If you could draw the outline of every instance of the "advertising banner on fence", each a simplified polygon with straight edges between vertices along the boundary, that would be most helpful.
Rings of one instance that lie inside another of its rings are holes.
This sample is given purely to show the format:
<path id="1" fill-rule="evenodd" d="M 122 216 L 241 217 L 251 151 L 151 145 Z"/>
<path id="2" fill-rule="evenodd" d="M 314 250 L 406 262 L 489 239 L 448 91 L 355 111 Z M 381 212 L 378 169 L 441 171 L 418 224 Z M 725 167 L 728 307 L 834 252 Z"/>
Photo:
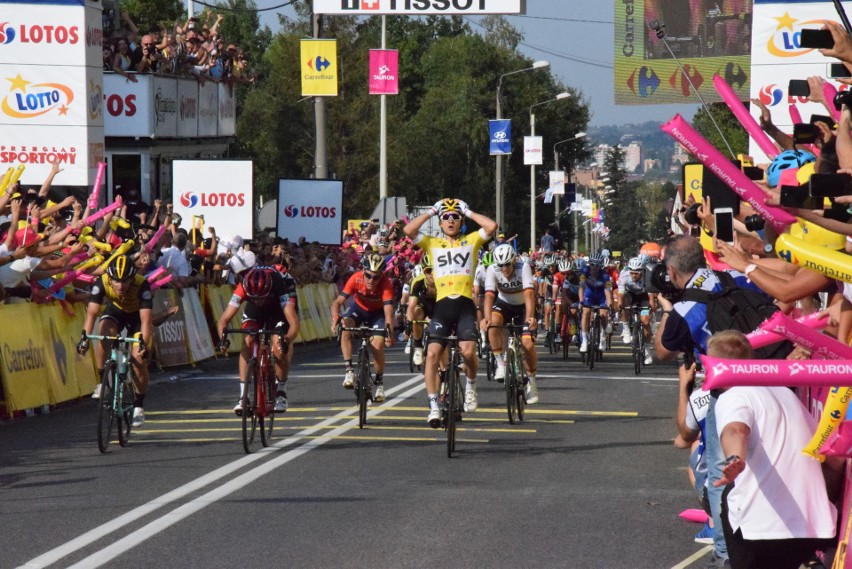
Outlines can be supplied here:
<path id="1" fill-rule="evenodd" d="M 511 120 L 507 119 L 501 119 L 497 120 L 489 120 L 489 125 L 490 155 L 507 155 L 511 154 Z"/>
<path id="2" fill-rule="evenodd" d="M 203 216 L 205 227 L 215 227 L 218 236 L 237 234 L 249 239 L 253 233 L 253 166 L 251 161 L 223 160 L 175 160 L 173 166 L 174 212 L 182 217 L 182 227 L 189 230 L 194 216 Z"/>
<path id="3" fill-rule="evenodd" d="M 737 2 L 688 2 L 684 0 L 627 0 L 615 3 L 615 60 L 614 81 L 616 105 L 629 105 L 677 103 L 698 103 L 689 83 L 652 25 L 665 35 L 667 44 L 675 54 L 692 82 L 707 102 L 717 102 L 721 100 L 712 83 L 713 74 L 719 73 L 735 90 L 742 101 L 747 101 L 749 94 L 750 62 L 751 46 L 748 41 L 752 26 L 752 0 L 741 0 Z"/>
<path id="4" fill-rule="evenodd" d="M 287 238 L 292 242 L 297 242 L 300 237 L 304 237 L 307 242 L 317 242 L 330 245 L 341 245 L 343 218 L 342 202 L 343 198 L 343 182 L 338 180 L 292 179 L 281 179 L 279 182 L 277 222 L 277 236 Z"/>
<path id="5" fill-rule="evenodd" d="M 398 50 L 393 50 L 371 49 L 369 60 L 369 94 L 380 94 L 394 95 L 398 94 Z"/>
<path id="6" fill-rule="evenodd" d="M 338 62 L 336 48 L 336 40 L 325 40 L 303 39 L 300 43 L 302 86 L 302 96 L 338 96 Z"/>
<path id="7" fill-rule="evenodd" d="M 461 15 L 508 14 L 519 14 L 522 10 L 522 0 L 431 0 L 365 0 L 314 0 L 313 11 L 318 14 L 361 15 L 398 15 L 407 14 L 424 15 L 428 14 L 443 15 L 455 14 Z"/>

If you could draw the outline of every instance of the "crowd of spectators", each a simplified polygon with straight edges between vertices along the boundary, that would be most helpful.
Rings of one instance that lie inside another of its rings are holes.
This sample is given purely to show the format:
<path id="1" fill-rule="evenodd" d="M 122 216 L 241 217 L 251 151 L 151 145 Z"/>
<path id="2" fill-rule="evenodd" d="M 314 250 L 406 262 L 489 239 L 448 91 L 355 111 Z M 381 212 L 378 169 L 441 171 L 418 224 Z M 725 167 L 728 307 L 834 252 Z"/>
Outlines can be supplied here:
<path id="1" fill-rule="evenodd" d="M 218 30 L 223 19 L 222 15 L 213 16 L 213 12 L 207 11 L 202 20 L 192 16 L 184 24 L 176 24 L 170 28 L 156 28 L 141 32 L 125 11 L 120 18 L 124 26 L 109 33 L 103 45 L 103 71 L 123 75 L 129 82 L 137 82 L 136 73 L 146 73 L 195 77 L 202 85 L 207 81 L 220 82 L 230 85 L 237 83 L 249 84 L 255 81 L 255 73 L 250 66 L 245 51 L 222 37 Z"/>

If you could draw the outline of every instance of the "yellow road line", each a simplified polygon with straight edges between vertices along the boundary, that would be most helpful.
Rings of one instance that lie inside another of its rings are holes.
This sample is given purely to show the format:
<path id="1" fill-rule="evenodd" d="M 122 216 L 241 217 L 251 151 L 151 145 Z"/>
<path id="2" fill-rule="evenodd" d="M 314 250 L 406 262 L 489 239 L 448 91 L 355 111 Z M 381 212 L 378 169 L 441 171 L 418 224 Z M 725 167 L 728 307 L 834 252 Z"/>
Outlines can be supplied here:
<path id="1" fill-rule="evenodd" d="M 433 442 L 446 442 L 446 439 L 441 437 L 428 438 L 416 437 L 380 437 L 348 436 L 344 435 L 340 436 L 329 437 L 320 435 L 314 436 L 303 436 L 302 439 L 321 439 L 365 441 L 374 441 Z M 239 437 L 227 438 L 198 438 L 164 439 L 134 440 L 130 443 L 150 444 L 159 443 L 188 443 L 211 442 L 231 442 L 242 441 Z M 457 443 L 489 443 L 489 439 L 466 439 L 457 437 Z M 257 439 L 256 443 L 260 448 L 260 443 Z"/>
<path id="2" fill-rule="evenodd" d="M 146 429 L 133 432 L 139 435 L 174 433 L 210 432 L 231 431 L 240 431 L 241 427 L 223 427 L 219 428 L 191 428 L 169 429 Z M 458 427 L 458 431 L 481 432 L 508 433 L 537 433 L 536 429 L 505 428 L 465 427 Z M 368 423 L 364 430 L 425 431 L 432 431 L 434 430 L 427 426 L 419 427 L 383 426 Z M 304 425 L 287 425 L 285 426 L 278 426 L 274 431 L 284 430 L 325 429 L 330 430 L 339 428 L 339 426 L 331 425 L 324 426 Z"/>
<path id="3" fill-rule="evenodd" d="M 593 411 L 548 409 L 539 407 L 533 408 L 528 407 L 524 409 L 524 414 L 537 415 L 546 415 L 550 414 L 557 415 L 596 416 L 631 417 L 637 417 L 639 412 L 631 411 Z M 167 415 L 224 414 L 236 418 L 232 410 L 226 409 L 212 409 L 208 410 L 146 411 L 146 417 Z M 303 413 L 312 412 L 329 412 L 351 410 L 353 406 L 333 406 L 329 407 L 290 407 L 290 411 Z M 475 413 L 506 413 L 505 407 L 497 407 L 493 408 L 487 407 L 479 407 Z M 403 411 L 426 412 L 428 407 L 411 407 L 397 406 L 393 409 Z M 465 420 L 478 420 L 468 415 L 465 415 Z M 276 420 L 288 420 L 285 418 L 276 416 Z M 380 405 L 370 409 L 381 409 Z"/>

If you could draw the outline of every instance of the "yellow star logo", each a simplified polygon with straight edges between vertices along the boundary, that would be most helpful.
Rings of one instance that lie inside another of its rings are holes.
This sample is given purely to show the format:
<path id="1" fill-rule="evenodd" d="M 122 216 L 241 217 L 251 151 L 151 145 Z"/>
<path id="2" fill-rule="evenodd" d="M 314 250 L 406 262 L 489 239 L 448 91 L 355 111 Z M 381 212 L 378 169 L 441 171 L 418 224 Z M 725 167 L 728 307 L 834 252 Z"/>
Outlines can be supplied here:
<path id="1" fill-rule="evenodd" d="M 790 16 L 788 12 L 785 12 L 783 16 L 774 18 L 772 18 L 779 22 L 776 31 L 786 28 L 793 31 L 793 25 L 798 19 Z"/>
<path id="2" fill-rule="evenodd" d="M 32 83 L 23 79 L 19 73 L 15 78 L 6 78 L 12 85 L 10 89 L 10 92 L 16 89 L 22 90 L 21 91 L 26 93 L 26 85 Z"/>
<path id="3" fill-rule="evenodd" d="M 67 115 L 68 109 L 69 108 L 65 105 L 63 105 L 58 109 L 59 111 L 59 115 L 62 116 Z"/>

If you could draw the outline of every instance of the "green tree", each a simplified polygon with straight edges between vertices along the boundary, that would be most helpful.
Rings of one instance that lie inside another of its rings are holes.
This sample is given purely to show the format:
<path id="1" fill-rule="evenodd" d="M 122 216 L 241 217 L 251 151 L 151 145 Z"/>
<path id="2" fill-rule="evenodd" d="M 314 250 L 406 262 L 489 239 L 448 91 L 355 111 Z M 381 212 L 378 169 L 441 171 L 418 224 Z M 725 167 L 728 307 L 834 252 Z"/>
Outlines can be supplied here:
<path id="1" fill-rule="evenodd" d="M 180 0 L 122 0 L 120 9 L 129 16 L 141 34 L 154 30 L 166 29 L 173 30 L 175 24 L 185 24 L 186 13 Z"/>
<path id="2" fill-rule="evenodd" d="M 719 132 L 720 129 L 729 144 L 734 154 L 748 154 L 748 134 L 725 103 L 714 103 L 709 105 L 710 114 L 701 106 L 692 121 L 694 128 L 716 148 L 726 156 L 731 157 L 726 144 Z M 711 118 L 711 114 L 719 128 L 718 131 Z"/>
<path id="3" fill-rule="evenodd" d="M 609 228 L 610 232 L 605 244 L 611 251 L 621 251 L 626 257 L 638 252 L 640 242 L 647 238 L 647 214 L 639 196 L 639 182 L 626 180 L 626 174 L 623 167 L 624 153 L 620 147 L 616 145 L 607 155 L 604 165 L 604 170 L 610 179 L 608 185 L 612 186 L 612 194 L 604 194 L 604 200 L 612 196 L 610 205 L 604 205 L 604 224 Z"/>

